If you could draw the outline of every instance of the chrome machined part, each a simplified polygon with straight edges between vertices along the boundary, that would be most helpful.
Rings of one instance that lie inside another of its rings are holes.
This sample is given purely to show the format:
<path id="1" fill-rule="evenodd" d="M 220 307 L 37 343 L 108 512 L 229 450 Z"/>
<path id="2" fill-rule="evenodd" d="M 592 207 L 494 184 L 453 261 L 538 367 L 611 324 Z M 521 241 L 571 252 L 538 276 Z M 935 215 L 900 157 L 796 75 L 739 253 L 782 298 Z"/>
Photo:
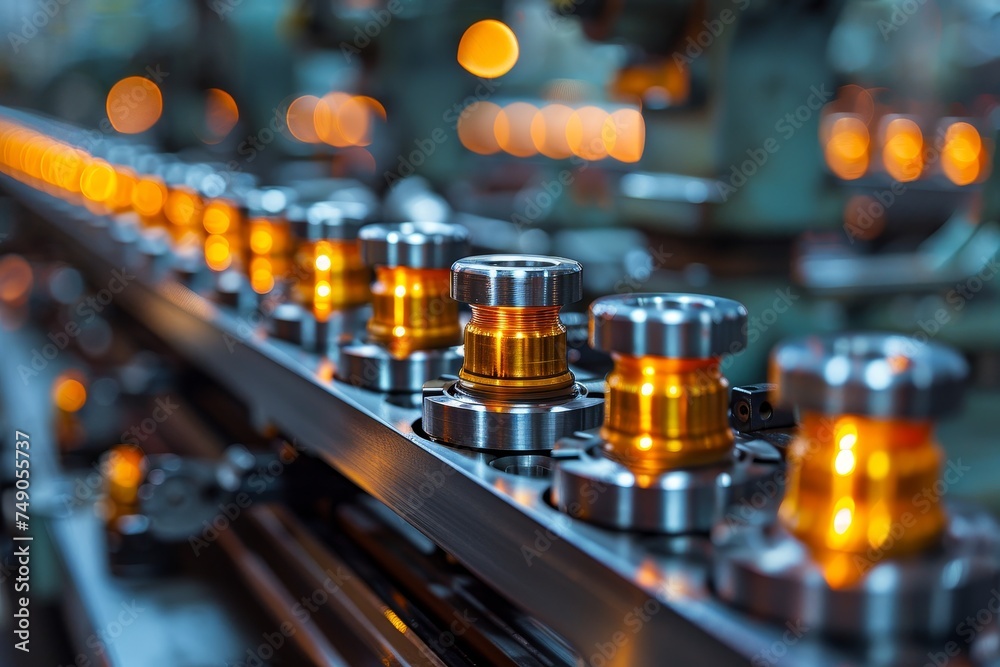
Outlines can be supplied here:
<path id="1" fill-rule="evenodd" d="M 275 337 L 300 346 L 307 351 L 318 353 L 325 353 L 336 343 L 354 340 L 358 330 L 364 327 L 366 307 L 359 307 L 331 313 L 327 319 L 318 320 L 315 315 L 296 303 L 281 303 L 276 306 L 271 314 L 269 327 Z"/>
<path id="2" fill-rule="evenodd" d="M 692 294 L 665 293 L 612 296 L 599 299 L 590 306 L 590 346 L 611 354 L 615 365 L 606 382 L 607 413 L 602 427 L 585 447 L 572 455 L 572 443 L 559 443 L 564 451 L 554 471 L 552 501 L 561 511 L 582 519 L 613 528 L 670 534 L 708 531 L 729 505 L 745 494 L 749 485 L 774 473 L 777 467 L 759 463 L 751 452 L 734 449 L 735 437 L 728 424 L 728 385 L 719 368 L 719 356 L 744 348 L 747 311 L 743 305 L 731 300 Z"/>
<path id="3" fill-rule="evenodd" d="M 881 558 L 877 550 L 851 558 L 849 566 L 867 573 L 851 586 L 834 588 L 827 583 L 823 570 L 804 545 L 776 523 L 762 530 L 757 526 L 719 524 L 713 536 L 716 546 L 713 583 L 719 596 L 732 605 L 774 619 L 793 619 L 828 636 L 864 642 L 884 642 L 890 639 L 944 640 L 952 637 L 969 614 L 986 608 L 1000 581 L 1000 525 L 985 511 L 953 505 L 949 507 L 950 522 L 938 548 L 904 559 Z"/>
<path id="4" fill-rule="evenodd" d="M 468 257 L 457 261 L 452 267 L 452 297 L 459 302 L 475 305 L 511 307 L 538 307 L 563 306 L 582 299 L 582 267 L 577 261 L 557 257 L 526 255 L 489 255 Z"/>
<path id="5" fill-rule="evenodd" d="M 577 382 L 569 396 L 555 399 L 526 400 L 522 402 L 484 403 L 461 392 L 458 381 L 451 381 L 440 387 L 425 387 L 423 406 L 423 428 L 433 438 L 447 443 L 475 449 L 490 450 L 539 451 L 549 450 L 558 439 L 573 432 L 594 428 L 599 425 L 603 415 L 603 399 L 588 396 L 586 388 Z"/>
<path id="6" fill-rule="evenodd" d="M 350 344 L 342 348 L 336 374 L 339 380 L 367 389 L 386 392 L 418 393 L 425 382 L 459 372 L 462 362 L 461 333 L 456 304 L 447 295 L 448 266 L 468 251 L 468 231 L 458 225 L 436 222 L 372 223 L 359 231 L 361 255 L 367 265 L 375 267 L 376 281 L 372 287 L 373 314 L 367 325 L 368 343 Z"/>
<path id="7" fill-rule="evenodd" d="M 454 375 L 462 366 L 462 346 L 434 349 L 416 350 L 403 357 L 397 357 L 381 346 L 373 344 L 351 344 L 340 349 L 340 362 L 337 366 L 337 377 L 343 382 L 366 389 L 383 392 L 415 393 L 420 391 L 425 383 L 445 375 Z"/>
<path id="8" fill-rule="evenodd" d="M 556 459 L 551 496 L 553 504 L 572 517 L 615 529 L 667 534 L 706 533 L 726 514 L 726 509 L 752 494 L 757 487 L 773 486 L 776 496 L 781 487 L 778 481 L 769 481 L 779 469 L 780 455 L 775 451 L 757 457 L 752 449 L 735 448 L 728 459 L 715 464 L 672 470 L 652 475 L 637 472 L 603 455 L 600 450 L 601 442 L 597 432 L 577 434 L 558 443 L 553 455 Z"/>
<path id="9" fill-rule="evenodd" d="M 305 241 L 328 240 L 342 240 L 349 241 L 357 239 L 360 230 L 367 221 L 371 211 L 367 205 L 357 202 L 320 201 L 305 205 L 296 204 L 289 208 L 288 217 L 292 232 L 298 239 Z"/>
<path id="10" fill-rule="evenodd" d="M 362 244 L 362 257 L 369 266 L 421 268 L 446 268 L 468 251 L 469 236 L 466 229 L 458 225 L 436 222 L 375 223 L 364 227 L 359 234 Z"/>
<path id="11" fill-rule="evenodd" d="M 794 403 L 800 408 L 831 414 L 845 413 L 887 418 L 934 417 L 954 412 L 960 404 L 963 393 L 963 383 L 968 371 L 966 362 L 956 351 L 935 343 L 919 343 L 906 336 L 893 334 L 845 335 L 823 337 L 812 336 L 782 344 L 773 353 L 773 366 L 777 371 L 778 398 L 781 403 Z"/>
<path id="12" fill-rule="evenodd" d="M 423 427 L 432 438 L 452 445 L 487 450 L 539 451 L 551 449 L 557 440 L 573 432 L 598 426 L 603 415 L 603 398 L 590 397 L 585 387 L 576 381 L 567 363 L 566 329 L 559 320 L 559 308 L 582 297 L 582 266 L 564 258 L 527 255 L 491 255 L 466 258 L 454 263 L 451 270 L 451 297 L 472 306 L 473 316 L 465 330 L 465 359 L 458 380 L 424 392 Z"/>
<path id="13" fill-rule="evenodd" d="M 600 299 L 591 306 L 590 344 L 594 349 L 635 356 L 654 356 L 684 359 L 704 359 L 738 352 L 745 348 L 747 336 L 745 329 L 748 313 L 743 304 L 733 300 L 710 296 L 666 293 L 662 294 L 638 294 Z"/>

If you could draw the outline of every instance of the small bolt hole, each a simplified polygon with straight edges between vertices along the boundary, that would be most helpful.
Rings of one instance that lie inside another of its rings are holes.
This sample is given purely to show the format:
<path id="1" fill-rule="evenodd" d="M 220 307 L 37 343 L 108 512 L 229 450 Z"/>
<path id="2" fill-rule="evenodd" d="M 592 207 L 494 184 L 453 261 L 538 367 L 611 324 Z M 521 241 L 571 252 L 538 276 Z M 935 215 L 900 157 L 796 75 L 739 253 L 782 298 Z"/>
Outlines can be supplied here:
<path id="1" fill-rule="evenodd" d="M 749 406 L 746 402 L 742 402 L 738 404 L 737 411 L 737 415 L 740 420 L 746 422 L 749 418 L 750 414 L 750 410 Z"/>
<path id="2" fill-rule="evenodd" d="M 759 414 L 760 418 L 766 421 L 772 418 L 773 410 L 771 404 L 765 401 L 760 404 L 759 409 Z"/>

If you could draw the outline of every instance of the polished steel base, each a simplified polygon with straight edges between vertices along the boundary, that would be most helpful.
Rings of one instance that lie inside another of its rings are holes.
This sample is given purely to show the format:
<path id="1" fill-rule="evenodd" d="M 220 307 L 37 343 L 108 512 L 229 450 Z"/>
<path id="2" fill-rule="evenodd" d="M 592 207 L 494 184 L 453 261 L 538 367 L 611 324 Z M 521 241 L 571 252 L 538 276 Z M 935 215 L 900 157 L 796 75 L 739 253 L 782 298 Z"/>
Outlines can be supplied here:
<path id="1" fill-rule="evenodd" d="M 452 445 L 487 450 L 542 451 L 552 449 L 556 441 L 575 432 L 597 427 L 603 419 L 604 399 L 589 397 L 585 387 L 577 382 L 571 396 L 563 400 L 537 401 L 521 403 L 481 402 L 459 391 L 455 380 L 432 390 L 425 389 L 423 405 L 423 428 L 432 438 Z"/>
<path id="2" fill-rule="evenodd" d="M 383 347 L 372 344 L 352 344 L 341 348 L 339 360 L 335 373 L 336 378 L 353 386 L 384 392 L 416 393 L 421 391 L 424 383 L 444 376 L 457 374 L 461 368 L 463 359 L 461 346 L 440 349 L 416 351 L 402 358 L 394 357 Z"/>
<path id="3" fill-rule="evenodd" d="M 594 433 L 578 433 L 558 443 L 553 456 L 558 460 L 554 470 L 551 500 L 560 510 L 576 518 L 611 528 L 666 534 L 708 532 L 724 515 L 727 509 L 751 495 L 755 487 L 774 476 L 779 469 L 775 462 L 762 462 L 744 450 L 734 450 L 730 458 L 717 464 L 670 471 L 657 475 L 642 475 L 603 455 L 601 451 L 602 440 Z"/>
<path id="4" fill-rule="evenodd" d="M 319 321 L 298 304 L 290 303 L 278 304 L 271 316 L 271 333 L 276 337 L 303 347 L 307 350 L 322 353 L 326 352 L 329 346 L 330 328 L 328 321 Z"/>
<path id="5" fill-rule="evenodd" d="M 961 506 L 950 506 L 947 528 L 939 547 L 928 553 L 901 559 L 881 558 L 877 550 L 851 557 L 849 566 L 864 574 L 858 583 L 839 588 L 832 588 L 805 546 L 776 523 L 766 528 L 721 523 L 713 536 L 716 546 L 714 585 L 720 599 L 746 610 L 779 622 L 793 621 L 831 637 L 851 638 L 856 641 L 883 642 L 890 638 L 927 639 L 947 639 L 962 634 L 963 624 L 983 610 L 1000 610 L 1000 525 L 984 511 Z"/>

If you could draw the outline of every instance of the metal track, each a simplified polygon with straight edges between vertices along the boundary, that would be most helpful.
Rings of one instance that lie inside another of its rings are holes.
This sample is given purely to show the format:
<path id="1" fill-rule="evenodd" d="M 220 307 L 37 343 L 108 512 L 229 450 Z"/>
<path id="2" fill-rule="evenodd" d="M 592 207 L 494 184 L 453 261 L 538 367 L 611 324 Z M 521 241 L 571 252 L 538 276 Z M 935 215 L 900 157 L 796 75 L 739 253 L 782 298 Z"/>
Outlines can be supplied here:
<path id="1" fill-rule="evenodd" d="M 563 515 L 548 504 L 546 479 L 513 475 L 490 466 L 493 456 L 442 446 L 413 432 L 421 413 L 415 407 L 333 380 L 332 361 L 268 337 L 259 326 L 248 336 L 246 319 L 171 280 L 158 280 L 140 271 L 140 277 L 115 297 L 117 303 L 249 405 L 262 422 L 273 423 L 298 446 L 313 452 L 410 523 L 488 584 L 565 638 L 588 665 L 747 665 L 781 640 L 784 627 L 761 623 L 727 607 L 713 597 L 705 582 L 707 542 L 697 537 L 670 541 L 603 530 Z M 96 285 L 121 265 L 111 243 L 100 243 L 109 231 L 78 213 L 71 217 L 57 201 L 5 179 L 4 183 L 73 247 Z M 819 667 L 859 664 L 827 646 L 816 646 L 811 638 L 786 648 L 788 664 L 810 664 Z"/>

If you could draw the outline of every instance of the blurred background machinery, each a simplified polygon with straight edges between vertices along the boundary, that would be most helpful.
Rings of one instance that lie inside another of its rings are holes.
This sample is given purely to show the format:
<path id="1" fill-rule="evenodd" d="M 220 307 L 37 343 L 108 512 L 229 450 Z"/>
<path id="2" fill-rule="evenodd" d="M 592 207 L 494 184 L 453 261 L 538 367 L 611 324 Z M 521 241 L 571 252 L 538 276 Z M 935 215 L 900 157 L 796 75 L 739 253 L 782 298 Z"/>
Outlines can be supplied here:
<path id="1" fill-rule="evenodd" d="M 711 598 L 708 568 L 695 566 L 708 538 L 640 536 L 566 522 L 547 493 L 560 448 L 536 430 L 506 453 L 488 432 L 471 452 L 420 419 L 461 383 L 453 301 L 438 313 L 449 263 L 463 255 L 553 256 L 581 263 L 581 298 L 566 305 L 537 358 L 569 374 L 558 357 L 564 344 L 578 401 L 602 399 L 610 358 L 587 345 L 587 305 L 602 296 L 669 291 L 714 295 L 745 305 L 744 346 L 720 357 L 719 370 L 732 383 L 736 432 L 736 449 L 768 465 L 784 455 L 790 419 L 764 387 L 770 349 L 791 336 L 877 329 L 957 348 L 970 366 L 964 409 L 938 428 L 948 457 L 967 466 L 947 494 L 1000 511 L 992 424 L 1000 390 L 1000 305 L 995 279 L 1000 248 L 1000 179 L 995 158 L 1000 112 L 1000 8 L 980 0 L 847 0 L 840 2 L 589 0 L 115 0 L 11 0 L 0 6 L 0 158 L 5 196 L 0 202 L 0 289 L 6 370 L 2 387 L 4 427 L 41 433 L 35 474 L 51 524 L 38 565 L 39 627 L 69 628 L 31 664 L 253 664 L 294 664 L 642 664 L 664 646 L 640 632 L 620 646 L 613 633 L 636 604 L 685 602 L 648 620 L 665 639 L 691 631 L 678 656 L 716 655 L 721 664 L 774 664 L 782 633 Z M 792 664 L 920 664 L 912 652 L 884 649 L 841 654 L 813 636 L 783 648 Z M 132 597 L 150 602 L 136 632 L 108 626 Z M 539 333 L 541 324 L 497 319 L 484 350 L 510 332 Z M 334 601 L 295 620 L 294 603 L 315 590 Z M 256 646 L 276 628 L 296 657 Z M 338 354 L 344 342 L 363 352 L 348 373 Z M 981 661 L 992 631 L 977 635 Z M 587 580 L 594 593 L 567 592 Z M 606 605 L 583 620 L 575 611 Z"/>

